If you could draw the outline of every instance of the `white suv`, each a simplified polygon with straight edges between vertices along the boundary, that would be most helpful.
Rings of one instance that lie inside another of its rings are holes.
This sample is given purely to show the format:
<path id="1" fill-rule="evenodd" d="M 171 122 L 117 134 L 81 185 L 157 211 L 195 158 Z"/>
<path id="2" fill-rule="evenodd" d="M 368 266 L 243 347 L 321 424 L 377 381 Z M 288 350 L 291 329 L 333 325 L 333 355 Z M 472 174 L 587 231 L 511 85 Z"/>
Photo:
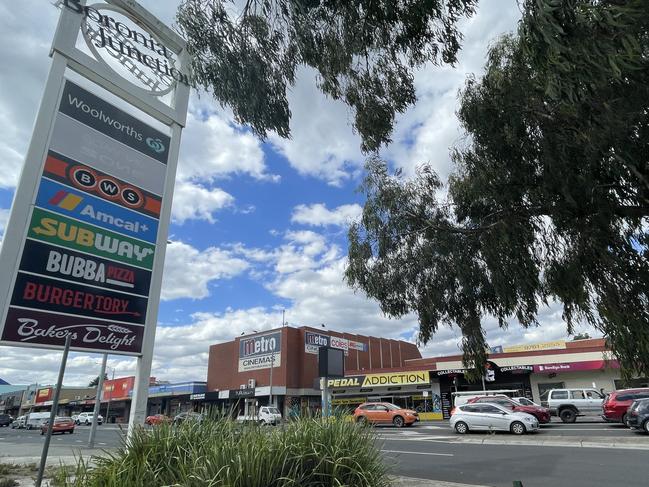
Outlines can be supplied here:
<path id="1" fill-rule="evenodd" d="M 87 425 L 92 424 L 93 420 L 94 412 L 83 412 L 76 416 L 75 423 L 78 425 L 82 424 Z M 103 417 L 100 415 L 98 415 L 97 420 L 98 424 L 103 424 Z"/>
<path id="2" fill-rule="evenodd" d="M 543 394 L 541 405 L 550 409 L 551 414 L 558 416 L 565 423 L 575 423 L 577 416 L 588 414 L 600 414 L 604 397 L 599 391 L 589 388 L 571 388 L 569 389 L 552 389 Z"/>

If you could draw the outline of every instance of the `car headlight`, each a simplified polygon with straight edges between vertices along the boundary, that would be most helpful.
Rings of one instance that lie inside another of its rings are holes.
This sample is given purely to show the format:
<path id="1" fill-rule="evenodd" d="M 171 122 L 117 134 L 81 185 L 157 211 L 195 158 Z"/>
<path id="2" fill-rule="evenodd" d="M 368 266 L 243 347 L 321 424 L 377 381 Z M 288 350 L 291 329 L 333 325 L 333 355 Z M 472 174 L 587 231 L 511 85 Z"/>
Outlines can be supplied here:
<path id="1" fill-rule="evenodd" d="M 528 422 L 533 422 L 533 420 L 534 419 L 527 417 L 523 419 Z"/>

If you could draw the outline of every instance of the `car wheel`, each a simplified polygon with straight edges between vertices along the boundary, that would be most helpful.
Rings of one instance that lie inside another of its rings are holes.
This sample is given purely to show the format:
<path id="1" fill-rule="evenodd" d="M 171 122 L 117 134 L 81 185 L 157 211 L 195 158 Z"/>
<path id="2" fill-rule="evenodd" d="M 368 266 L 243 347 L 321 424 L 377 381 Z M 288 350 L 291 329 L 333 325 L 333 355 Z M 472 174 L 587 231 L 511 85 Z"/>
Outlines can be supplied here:
<path id="1" fill-rule="evenodd" d="M 516 435 L 521 435 L 525 433 L 526 431 L 524 424 L 518 421 L 516 421 L 511 424 L 510 429 L 511 432 Z"/>
<path id="2" fill-rule="evenodd" d="M 649 420 L 646 420 L 644 423 L 644 429 L 647 434 L 649 434 Z"/>
<path id="3" fill-rule="evenodd" d="M 465 422 L 461 421 L 458 421 L 455 425 L 455 431 L 460 434 L 466 434 L 469 430 L 468 426 Z"/>
<path id="4" fill-rule="evenodd" d="M 577 415 L 576 411 L 573 409 L 568 408 L 560 411 L 559 415 L 561 419 L 564 423 L 573 423 L 576 421 Z"/>
<path id="5" fill-rule="evenodd" d="M 627 427 L 629 427 L 628 422 L 628 418 L 626 413 L 625 413 L 622 418 L 622 424 Z"/>
<path id="6" fill-rule="evenodd" d="M 44 435 L 44 431 L 41 430 L 40 434 L 43 435 Z"/>
<path id="7" fill-rule="evenodd" d="M 87 420 L 86 419 L 85 425 L 88 426 L 90 425 L 90 422 Z"/>
<path id="8" fill-rule="evenodd" d="M 361 425 L 366 425 L 367 423 L 367 418 L 363 416 L 359 416 L 357 419 L 357 423 Z"/>
<path id="9" fill-rule="evenodd" d="M 394 426 L 398 428 L 399 428 L 403 427 L 404 423 L 404 419 L 400 416 L 395 416 L 392 421 Z"/>

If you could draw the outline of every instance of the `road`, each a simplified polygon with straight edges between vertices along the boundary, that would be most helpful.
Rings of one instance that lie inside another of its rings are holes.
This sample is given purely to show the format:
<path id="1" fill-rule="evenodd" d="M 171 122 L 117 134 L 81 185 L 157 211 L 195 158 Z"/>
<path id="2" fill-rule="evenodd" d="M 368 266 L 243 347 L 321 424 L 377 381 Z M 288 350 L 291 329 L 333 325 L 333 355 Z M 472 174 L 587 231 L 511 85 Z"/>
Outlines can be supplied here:
<path id="1" fill-rule="evenodd" d="M 512 480 L 521 480 L 524 487 L 596 487 L 603 486 L 645 487 L 649 485 L 649 435 L 634 432 L 619 425 L 600 423 L 551 424 L 542 426 L 540 433 L 519 437 L 506 433 L 492 435 L 484 432 L 457 436 L 445 422 L 415 425 L 411 428 L 376 427 L 380 444 L 392 473 L 404 476 L 495 487 L 512 487 Z M 90 451 L 86 449 L 89 427 L 78 426 L 74 435 L 54 435 L 51 446 L 51 457 L 98 454 L 103 449 L 113 449 L 121 444 L 122 432 L 116 425 L 102 425 L 97 429 L 96 450 Z M 13 430 L 4 427 L 0 431 L 0 456 L 23 457 L 39 457 L 44 438 L 39 431 Z M 542 445 L 540 440 L 552 443 L 561 441 L 574 445 L 584 442 L 597 443 L 597 448 L 549 445 Z M 506 444 L 478 444 L 465 441 L 502 442 Z M 511 442 L 523 442 L 514 446 Z M 647 449 L 635 449 L 638 445 Z"/>
<path id="2" fill-rule="evenodd" d="M 572 424 L 553 423 L 542 426 L 540 433 L 518 437 L 506 433 L 491 435 L 487 433 L 475 433 L 463 436 L 456 435 L 447 424 L 431 425 L 417 425 L 412 428 L 398 430 L 384 427 L 377 428 L 381 439 L 381 448 L 394 474 L 412 477 L 495 487 L 512 487 L 514 479 L 522 481 L 524 487 L 602 487 L 606 486 L 645 487 L 649 485 L 649 437 L 615 424 L 576 423 Z M 522 444 L 485 444 L 463 443 L 467 440 L 511 443 L 518 442 Z M 596 448 L 576 447 L 580 441 L 598 444 Z M 561 441 L 574 446 L 554 446 Z M 552 445 L 540 445 L 542 441 L 556 443 Z M 648 449 L 627 449 L 639 445 Z M 614 444 L 623 446 L 608 447 Z"/>

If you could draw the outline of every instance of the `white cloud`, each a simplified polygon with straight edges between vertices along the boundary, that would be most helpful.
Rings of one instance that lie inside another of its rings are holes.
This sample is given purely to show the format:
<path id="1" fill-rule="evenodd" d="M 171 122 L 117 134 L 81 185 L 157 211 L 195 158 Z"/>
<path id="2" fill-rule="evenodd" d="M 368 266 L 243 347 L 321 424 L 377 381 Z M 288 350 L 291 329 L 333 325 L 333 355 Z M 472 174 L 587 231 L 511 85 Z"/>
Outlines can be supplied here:
<path id="1" fill-rule="evenodd" d="M 361 215 L 362 211 L 362 207 L 357 204 L 348 204 L 339 206 L 330 211 L 323 202 L 310 205 L 299 205 L 295 207 L 290 221 L 297 223 L 314 226 L 325 226 L 329 225 L 340 226 L 347 226 L 351 222 L 358 219 Z"/>
<path id="2" fill-rule="evenodd" d="M 178 176 L 180 180 L 195 180 L 209 182 L 234 174 L 245 174 L 259 180 L 277 180 L 277 176 L 268 174 L 264 162 L 264 155 L 259 140 L 249 132 L 237 128 L 232 124 L 223 119 L 220 114 L 212 112 L 189 111 L 187 125 L 184 130 L 181 146 Z"/>
<path id="3" fill-rule="evenodd" d="M 338 185 L 358 174 L 363 162 L 363 157 L 360 151 L 360 138 L 353 133 L 350 122 L 348 110 L 342 102 L 329 99 L 316 88 L 314 70 L 303 68 L 298 73 L 296 85 L 289 94 L 289 103 L 292 114 L 291 125 L 291 139 L 283 139 L 276 135 L 271 135 L 270 140 L 277 150 L 286 157 L 292 167 L 301 174 L 319 178 L 334 186 Z"/>
<path id="4" fill-rule="evenodd" d="M 248 269 L 249 265 L 246 261 L 233 255 L 230 251 L 212 247 L 201 251 L 183 242 L 171 242 L 167 247 L 161 297 L 164 300 L 183 298 L 201 299 L 210 296 L 208 285 L 211 281 L 235 277 Z"/>
<path id="5" fill-rule="evenodd" d="M 461 142 L 463 134 L 455 113 L 458 107 L 458 91 L 463 88 L 466 76 L 473 73 L 477 75 L 483 72 L 487 50 L 495 38 L 505 33 L 514 31 L 521 14 L 516 2 L 485 2 L 480 4 L 475 16 L 460 23 L 460 30 L 464 33 L 464 38 L 456 66 L 426 66 L 415 74 L 415 84 L 419 101 L 408 112 L 398 117 L 392 144 L 386 149 L 386 154 L 399 167 L 403 168 L 406 175 L 413 175 L 416 167 L 424 163 L 429 163 L 444 180 L 451 171 L 450 148 Z"/>
<path id="6" fill-rule="evenodd" d="M 213 212 L 232 206 L 234 200 L 233 196 L 219 188 L 209 189 L 200 185 L 187 181 L 180 181 L 176 184 L 173 198 L 172 215 L 172 222 L 181 224 L 190 219 L 199 220 L 204 220 L 214 224 Z"/>

